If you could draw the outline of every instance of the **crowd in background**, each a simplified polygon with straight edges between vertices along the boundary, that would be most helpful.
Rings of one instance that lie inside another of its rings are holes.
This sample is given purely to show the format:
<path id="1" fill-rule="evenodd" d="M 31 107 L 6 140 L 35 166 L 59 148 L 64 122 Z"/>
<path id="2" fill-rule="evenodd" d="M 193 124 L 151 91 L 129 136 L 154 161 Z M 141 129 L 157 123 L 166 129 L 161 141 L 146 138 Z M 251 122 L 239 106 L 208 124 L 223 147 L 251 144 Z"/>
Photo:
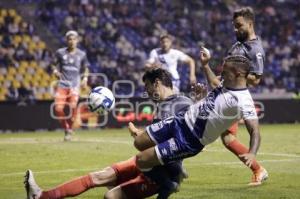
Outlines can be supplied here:
<path id="1" fill-rule="evenodd" d="M 122 79 L 132 80 L 136 86 L 135 96 L 141 96 L 144 90 L 141 79 L 144 69 L 144 63 L 152 49 L 159 46 L 159 35 L 164 31 L 174 36 L 174 47 L 179 49 L 193 57 L 197 62 L 200 46 L 204 45 L 211 50 L 213 59 L 211 64 L 216 71 L 220 70 L 220 65 L 228 50 L 235 41 L 232 22 L 232 12 L 241 5 L 254 7 L 256 17 L 256 33 L 261 37 L 266 54 L 265 67 L 263 79 L 259 86 L 251 91 L 255 93 L 276 93 L 299 92 L 300 88 L 300 20 L 300 12 L 297 1 L 285 0 L 268 1 L 258 0 L 241 0 L 238 5 L 234 0 L 173 1 L 169 0 L 126 0 L 113 1 L 105 0 L 46 0 L 40 2 L 35 14 L 51 31 L 56 38 L 60 40 L 63 46 L 65 32 L 70 29 L 77 30 L 81 36 L 81 48 L 85 50 L 91 63 L 91 72 L 107 74 L 110 86 L 115 80 Z M 182 81 L 180 90 L 189 91 L 188 67 L 181 65 L 179 67 Z M 42 60 L 42 64 L 48 63 L 51 58 L 46 50 L 36 55 L 31 55 L 35 59 Z M 199 64 L 197 70 L 198 81 L 205 82 Z M 7 24 L 11 27 L 7 30 L 9 34 L 14 31 L 13 24 Z M 0 51 L 0 64 L 3 68 L 3 55 Z M 8 44 L 3 49 L 12 50 Z M 18 51 L 21 46 L 13 50 Z M 125 88 L 122 92 L 126 93 L 126 86 Z M 34 28 L 29 26 L 29 30 Z"/>

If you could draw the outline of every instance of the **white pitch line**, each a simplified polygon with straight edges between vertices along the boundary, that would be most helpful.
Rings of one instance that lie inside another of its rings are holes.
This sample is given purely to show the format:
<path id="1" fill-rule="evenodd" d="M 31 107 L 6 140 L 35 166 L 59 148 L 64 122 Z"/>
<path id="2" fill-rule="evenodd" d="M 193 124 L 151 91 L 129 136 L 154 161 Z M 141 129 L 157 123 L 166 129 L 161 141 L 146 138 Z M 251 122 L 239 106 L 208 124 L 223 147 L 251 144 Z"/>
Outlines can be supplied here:
<path id="1" fill-rule="evenodd" d="M 185 162 L 184 165 L 242 165 L 244 164 L 240 161 L 224 161 L 220 162 Z M 297 162 L 299 161 L 300 163 L 300 159 L 279 159 L 277 160 L 262 160 L 258 161 L 261 163 L 276 162 Z"/>
<path id="2" fill-rule="evenodd" d="M 80 169 L 74 169 L 56 170 L 37 171 L 32 171 L 36 174 L 49 174 L 56 173 L 69 173 L 81 171 L 96 171 L 102 169 L 100 168 L 92 168 L 86 169 L 88 168 L 84 168 Z M 185 162 L 184 165 L 212 165 L 210 166 L 219 165 L 232 165 L 243 164 L 239 161 L 233 161 L 231 162 Z M 277 160 L 263 160 L 259 162 L 295 162 L 299 161 L 300 163 L 300 159 L 281 159 Z M 1 174 L 0 172 L 0 177 L 4 177 L 15 176 L 25 175 L 25 171 L 23 172 L 16 172 Z"/>
<path id="3" fill-rule="evenodd" d="M 49 139 L 45 141 L 42 140 L 44 139 L 34 138 L 8 138 L 10 139 L 5 139 L 1 140 L 0 138 L 0 144 L 36 144 L 61 143 L 65 143 L 60 139 Z M 91 143 L 104 143 L 121 144 L 132 145 L 133 141 L 119 140 L 112 140 L 116 138 L 111 137 L 109 138 L 106 137 L 105 139 L 82 139 L 76 138 L 74 139 L 74 143 L 82 143 L 86 142 Z M 300 158 L 300 155 L 295 154 L 281 153 L 266 153 L 260 152 L 257 154 L 261 155 L 265 155 L 283 157 L 289 157 Z M 202 152 L 207 152 L 228 153 L 228 150 L 224 149 L 210 149 L 209 146 Z"/>
<path id="4" fill-rule="evenodd" d="M 270 153 L 258 152 L 258 155 L 265 155 L 274 156 L 285 157 L 289 157 L 300 158 L 300 155 L 295 154 L 279 153 Z M 209 149 L 209 146 L 207 150 L 206 148 L 203 152 L 226 152 L 227 154 L 228 150 L 224 149 Z"/>

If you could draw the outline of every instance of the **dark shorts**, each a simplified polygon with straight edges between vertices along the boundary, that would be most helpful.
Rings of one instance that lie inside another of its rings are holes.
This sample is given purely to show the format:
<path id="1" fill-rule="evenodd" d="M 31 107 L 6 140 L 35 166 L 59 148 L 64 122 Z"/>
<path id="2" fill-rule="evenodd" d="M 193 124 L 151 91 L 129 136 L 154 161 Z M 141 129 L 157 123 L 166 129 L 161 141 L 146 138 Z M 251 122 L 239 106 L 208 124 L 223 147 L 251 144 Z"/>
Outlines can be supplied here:
<path id="1" fill-rule="evenodd" d="M 155 124 L 153 124 L 146 127 L 146 130 L 150 138 L 156 143 L 155 150 L 158 157 L 159 161 L 163 164 L 193 156 L 199 153 L 204 147 L 200 142 L 199 139 L 194 136 L 190 131 L 183 118 L 175 117 L 170 117 Z"/>

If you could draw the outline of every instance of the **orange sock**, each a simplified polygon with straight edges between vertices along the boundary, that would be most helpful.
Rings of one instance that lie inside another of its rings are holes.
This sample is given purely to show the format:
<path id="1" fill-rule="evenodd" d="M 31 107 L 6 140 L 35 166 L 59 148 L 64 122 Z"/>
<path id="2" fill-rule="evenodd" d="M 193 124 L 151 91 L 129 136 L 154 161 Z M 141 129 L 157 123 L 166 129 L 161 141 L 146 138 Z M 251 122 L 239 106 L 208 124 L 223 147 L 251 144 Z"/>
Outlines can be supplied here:
<path id="1" fill-rule="evenodd" d="M 76 196 L 86 191 L 91 188 L 95 187 L 95 184 L 93 183 L 90 175 L 86 175 L 75 179 L 65 183 L 53 189 L 47 191 L 43 191 L 41 197 L 38 199 L 59 199 L 67 197 L 71 197 Z"/>
<path id="2" fill-rule="evenodd" d="M 239 157 L 239 155 L 241 155 L 245 153 L 247 153 L 249 152 L 248 148 L 241 143 L 236 139 L 234 140 L 227 145 L 224 146 L 231 151 L 233 153 L 245 164 L 246 161 L 242 158 Z M 260 167 L 260 166 L 256 160 L 254 160 L 250 168 L 253 172 L 258 171 Z"/>

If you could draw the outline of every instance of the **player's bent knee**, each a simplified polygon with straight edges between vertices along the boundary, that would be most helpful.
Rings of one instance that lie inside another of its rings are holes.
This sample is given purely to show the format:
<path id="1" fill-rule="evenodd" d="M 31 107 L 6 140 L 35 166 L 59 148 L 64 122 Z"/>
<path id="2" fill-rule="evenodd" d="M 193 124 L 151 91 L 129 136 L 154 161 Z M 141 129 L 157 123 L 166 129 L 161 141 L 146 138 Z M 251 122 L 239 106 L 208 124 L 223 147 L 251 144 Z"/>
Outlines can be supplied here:
<path id="1" fill-rule="evenodd" d="M 141 151 L 145 149 L 143 146 L 141 138 L 140 140 L 139 137 L 136 137 L 134 141 L 134 145 L 137 150 Z"/>
<path id="2" fill-rule="evenodd" d="M 116 176 L 114 169 L 110 167 L 107 167 L 100 171 L 92 172 L 89 175 L 91 176 L 93 183 L 97 186 L 110 186 L 114 185 L 117 177 Z"/>
<path id="3" fill-rule="evenodd" d="M 226 132 L 221 135 L 221 137 L 222 141 L 225 146 L 230 144 L 230 143 L 236 139 L 234 135 L 231 134 L 226 131 Z"/>

